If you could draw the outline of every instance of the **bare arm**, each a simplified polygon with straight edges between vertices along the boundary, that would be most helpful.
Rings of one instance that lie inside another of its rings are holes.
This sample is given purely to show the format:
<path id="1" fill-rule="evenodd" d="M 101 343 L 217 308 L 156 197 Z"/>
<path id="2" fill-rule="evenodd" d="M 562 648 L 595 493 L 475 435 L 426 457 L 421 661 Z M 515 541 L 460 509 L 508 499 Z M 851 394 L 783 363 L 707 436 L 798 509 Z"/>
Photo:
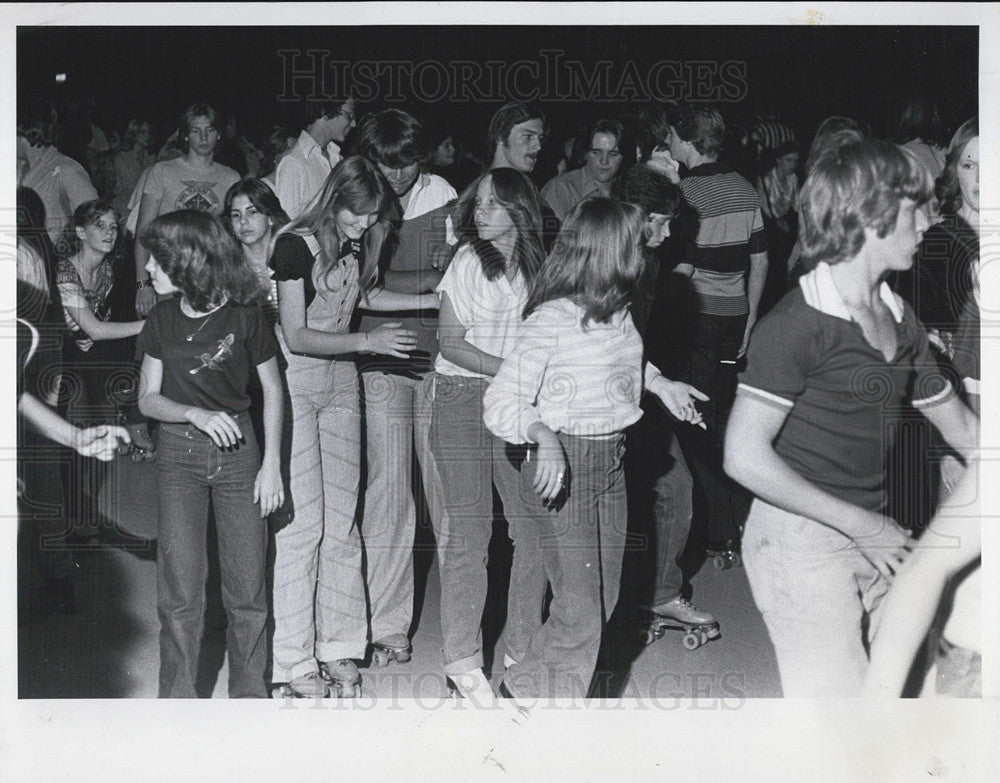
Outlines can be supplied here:
<path id="1" fill-rule="evenodd" d="M 485 352 L 474 346 L 465 339 L 467 329 L 458 319 L 447 293 L 442 293 L 439 320 L 439 331 L 440 353 L 449 362 L 469 371 L 492 377 L 497 373 L 502 362 L 500 358 Z"/>
<path id="2" fill-rule="evenodd" d="M 960 454 L 967 464 L 974 456 L 978 447 L 979 419 L 956 395 L 943 402 L 919 408 L 921 412 L 940 432 L 948 444 Z"/>
<path id="3" fill-rule="evenodd" d="M 738 356 L 745 354 L 749 340 L 750 334 L 757 319 L 758 307 L 763 290 L 769 264 L 767 252 L 750 255 L 750 270 L 747 285 L 747 295 L 749 311 L 747 323 L 743 339 Z"/>
<path id="4" fill-rule="evenodd" d="M 765 501 L 785 510 L 817 521 L 841 532 L 853 540 L 865 556 L 886 578 L 890 577 L 906 554 L 909 538 L 893 520 L 835 497 L 811 483 L 790 468 L 774 450 L 773 444 L 791 409 L 779 407 L 778 403 L 769 403 L 745 393 L 738 393 L 725 435 L 724 468 L 727 474 Z"/>
<path id="5" fill-rule="evenodd" d="M 161 198 L 143 193 L 140 202 L 136 228 L 136 237 L 140 237 L 145 227 L 157 217 L 159 213 Z M 137 314 L 141 317 L 146 317 L 155 305 L 157 300 L 156 291 L 149 285 L 137 289 L 135 297 L 135 306 Z M 148 277 L 145 268 L 150 253 L 140 242 L 136 240 L 134 252 L 137 282 L 147 281 Z"/>
<path id="6" fill-rule="evenodd" d="M 143 329 L 144 321 L 138 321 L 121 323 L 100 321 L 87 307 L 66 306 L 66 310 L 85 334 L 93 340 L 109 340 L 127 338 L 138 334 Z"/>
<path id="7" fill-rule="evenodd" d="M 84 456 L 92 456 L 103 461 L 109 461 L 113 459 L 120 438 L 125 443 L 130 443 L 130 437 L 124 428 L 116 426 L 98 426 L 80 429 L 61 417 L 54 411 L 28 392 L 24 392 L 18 400 L 18 412 L 44 436 L 64 446 L 72 448 Z"/>
<path id="8" fill-rule="evenodd" d="M 267 516 L 283 504 L 284 494 L 280 470 L 280 454 L 283 407 L 281 382 L 276 357 L 256 366 L 263 391 L 263 421 L 265 446 L 261 466 L 255 481 L 254 490 L 254 501 L 260 503 L 262 516 Z"/>
<path id="9" fill-rule="evenodd" d="M 371 311 L 384 312 L 427 309 L 437 309 L 439 305 L 437 295 L 433 293 L 412 294 L 408 293 L 400 293 L 381 288 L 375 288 L 362 298 L 358 306 L 362 309 Z"/>
<path id="10" fill-rule="evenodd" d="M 981 554 L 981 519 L 970 515 L 944 516 L 939 512 L 931 522 L 928 530 L 915 546 L 915 550 L 897 576 L 884 606 L 883 620 L 872 644 L 870 662 L 862 694 L 866 696 L 882 696 L 895 698 L 900 696 L 916 655 L 934 619 L 949 578 Z M 957 490 L 962 493 L 975 489 L 978 472 L 970 468 Z"/>
<path id="11" fill-rule="evenodd" d="M 162 361 L 146 354 L 143 359 L 140 380 L 138 405 L 140 412 L 149 417 L 167 423 L 189 422 L 210 436 L 219 448 L 231 447 L 244 438 L 235 420 L 223 411 L 211 411 L 194 406 L 187 406 L 171 400 L 161 393 L 163 368 Z"/>
<path id="12" fill-rule="evenodd" d="M 333 333 L 307 327 L 304 285 L 303 280 L 278 280 L 278 288 L 279 318 L 282 334 L 289 349 L 294 352 L 326 356 L 330 356 L 367 350 L 366 334 L 360 333 Z"/>

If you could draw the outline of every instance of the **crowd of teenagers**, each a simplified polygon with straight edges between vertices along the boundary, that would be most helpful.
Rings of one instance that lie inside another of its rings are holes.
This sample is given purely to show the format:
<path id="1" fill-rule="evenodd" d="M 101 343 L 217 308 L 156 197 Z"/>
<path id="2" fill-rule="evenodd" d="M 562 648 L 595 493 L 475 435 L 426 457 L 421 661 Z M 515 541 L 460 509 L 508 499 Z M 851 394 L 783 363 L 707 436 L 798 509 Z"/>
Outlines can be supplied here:
<path id="1" fill-rule="evenodd" d="M 18 231 L 20 584 L 27 589 L 27 617 L 75 610 L 70 568 L 75 547 L 153 545 L 100 523 L 99 489 L 116 450 L 148 462 L 159 490 L 156 543 L 161 697 L 194 697 L 210 567 L 216 558 L 227 625 L 230 697 L 359 695 L 362 667 L 409 661 L 415 599 L 413 553 L 417 522 L 427 504 L 440 580 L 441 668 L 456 693 L 483 702 L 587 696 L 612 614 L 619 603 L 654 635 L 674 623 L 691 649 L 720 634 L 714 615 L 690 602 L 691 550 L 708 551 L 719 567 L 742 563 L 775 649 L 784 695 L 901 694 L 916 657 L 938 676 L 926 689 L 969 696 L 979 687 L 978 592 L 978 520 L 947 510 L 969 496 L 978 437 L 979 319 L 978 120 L 963 122 L 945 149 L 937 116 L 924 100 L 902 103 L 892 141 L 847 117 L 830 117 L 818 127 L 802 166 L 795 132 L 776 118 L 763 118 L 736 134 L 711 106 L 651 104 L 596 120 L 564 143 L 553 177 L 535 183 L 549 126 L 537 105 L 508 102 L 489 121 L 485 164 L 399 108 L 364 113 L 349 100 L 304 104 L 298 136 L 277 127 L 266 144 L 253 145 L 207 103 L 191 104 L 157 156 L 149 121 L 130 121 L 119 146 L 86 122 L 70 134 L 48 104 L 25 101 L 18 113 Z M 500 682 L 489 682 L 483 632 L 490 544 L 499 514 L 512 543 Z M 963 576 L 947 629 L 930 627 L 943 591 Z M 900 446 L 891 440 L 910 410 L 932 423 Z M 74 459 L 38 459 L 51 440 L 75 450 Z M 928 538 L 961 542 L 955 546 L 921 546 Z M 895 498 L 892 482 L 918 491 Z"/>

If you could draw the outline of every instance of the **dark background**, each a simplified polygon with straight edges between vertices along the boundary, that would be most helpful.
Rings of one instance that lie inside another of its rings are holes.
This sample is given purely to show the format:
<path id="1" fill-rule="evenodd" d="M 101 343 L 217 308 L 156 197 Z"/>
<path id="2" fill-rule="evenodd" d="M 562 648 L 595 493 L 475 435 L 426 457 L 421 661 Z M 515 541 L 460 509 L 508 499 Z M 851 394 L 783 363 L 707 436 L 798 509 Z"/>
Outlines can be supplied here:
<path id="1" fill-rule="evenodd" d="M 290 93 L 279 50 L 324 50 L 330 60 L 420 63 L 431 59 L 445 64 L 459 60 L 540 61 L 541 50 L 562 50 L 567 60 L 579 60 L 589 72 L 599 60 L 610 61 L 613 86 L 629 61 L 643 75 L 660 60 L 708 64 L 709 71 L 728 61 L 745 64 L 745 94 L 718 104 L 728 122 L 752 120 L 756 114 L 780 116 L 797 130 L 806 145 L 820 119 L 835 113 L 865 121 L 878 133 L 885 132 L 887 97 L 893 93 L 924 94 L 937 100 L 945 124 L 944 145 L 954 128 L 977 111 L 978 29 L 974 27 L 834 27 L 830 26 L 692 27 L 387 27 L 200 27 L 50 27 L 18 28 L 17 40 L 18 92 L 57 100 L 69 94 L 90 94 L 96 99 L 94 119 L 104 130 L 123 129 L 130 116 L 147 115 L 159 125 L 161 141 L 172 129 L 182 108 L 199 99 L 235 113 L 244 129 L 256 133 L 281 120 L 294 126 L 298 102 L 278 99 Z M 412 99 L 405 103 L 389 103 L 424 117 L 433 113 L 446 117 L 455 131 L 479 148 L 492 111 L 512 96 L 501 89 L 483 99 L 440 99 L 430 103 Z M 637 102 L 620 101 L 605 105 L 577 98 L 542 101 L 556 136 L 603 108 L 616 113 Z M 376 99 L 362 104 L 362 111 L 387 104 Z M 63 86 L 53 80 L 59 71 L 69 75 Z M 389 85 L 379 86 L 384 99 Z M 311 61 L 297 61 L 307 70 Z"/>

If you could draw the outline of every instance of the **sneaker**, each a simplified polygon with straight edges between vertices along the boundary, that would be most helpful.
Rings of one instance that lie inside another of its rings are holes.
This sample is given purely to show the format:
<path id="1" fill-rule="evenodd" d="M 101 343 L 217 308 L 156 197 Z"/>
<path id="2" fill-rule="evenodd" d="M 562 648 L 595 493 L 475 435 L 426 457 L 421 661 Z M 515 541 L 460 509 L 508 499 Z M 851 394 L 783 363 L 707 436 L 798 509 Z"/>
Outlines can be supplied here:
<path id="1" fill-rule="evenodd" d="M 497 698 L 491 686 L 482 669 L 482 667 L 469 672 L 447 676 L 458 695 L 462 698 L 471 700 L 477 706 L 492 706 L 496 704 Z"/>
<path id="2" fill-rule="evenodd" d="M 716 623 L 716 618 L 708 612 L 697 609 L 680 595 L 670 600 L 651 607 L 651 611 L 662 617 L 672 619 L 678 622 L 693 625 L 708 625 Z"/>

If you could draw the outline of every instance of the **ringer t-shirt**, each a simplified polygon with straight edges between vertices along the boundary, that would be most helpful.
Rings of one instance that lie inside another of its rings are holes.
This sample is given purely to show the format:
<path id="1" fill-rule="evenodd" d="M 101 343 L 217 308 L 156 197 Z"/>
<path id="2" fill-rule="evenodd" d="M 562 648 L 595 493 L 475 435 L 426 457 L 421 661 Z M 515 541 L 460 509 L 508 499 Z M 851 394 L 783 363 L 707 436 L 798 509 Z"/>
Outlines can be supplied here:
<path id="1" fill-rule="evenodd" d="M 639 402 L 644 386 L 643 344 L 628 311 L 617 312 L 608 323 L 588 322 L 587 327 L 582 326 L 583 309 L 566 298 L 544 303 L 520 324 L 515 344 L 484 395 L 484 423 L 494 434 L 510 443 L 530 443 L 527 432 L 531 424 L 539 420 L 554 431 L 584 437 L 609 437 L 621 432 L 641 417 Z M 644 375 L 646 385 L 660 371 L 648 364 Z"/>
<path id="2" fill-rule="evenodd" d="M 439 293 L 447 293 L 452 307 L 460 323 L 467 329 L 465 340 L 478 349 L 502 359 L 507 356 L 512 348 L 528 293 L 527 284 L 519 271 L 512 282 L 502 273 L 491 281 L 484 274 L 479 256 L 471 245 L 465 245 L 457 251 L 436 290 Z M 438 353 L 434 367 L 437 372 L 448 376 L 487 377 L 453 364 Z"/>
<path id="3" fill-rule="evenodd" d="M 895 423 L 907 400 L 919 410 L 949 398 L 955 393 L 931 353 L 927 336 L 908 305 L 883 282 L 880 294 L 897 324 L 898 349 L 892 362 L 868 343 L 859 324 L 852 319 L 832 279 L 829 265 L 822 263 L 799 280 L 799 287 L 786 295 L 756 326 L 747 351 L 747 370 L 741 375 L 737 394 L 749 395 L 789 414 L 774 443 L 775 451 L 790 467 L 810 482 L 838 498 L 874 512 L 885 508 L 885 457 L 894 437 Z"/>
<path id="4" fill-rule="evenodd" d="M 748 181 L 724 163 L 712 162 L 693 167 L 679 185 L 684 199 L 693 209 L 697 217 L 697 229 L 686 260 L 695 267 L 691 280 L 698 299 L 700 313 L 737 317 L 749 313 L 745 276 L 750 264 L 750 256 L 766 252 L 766 237 L 757 192 Z"/>

